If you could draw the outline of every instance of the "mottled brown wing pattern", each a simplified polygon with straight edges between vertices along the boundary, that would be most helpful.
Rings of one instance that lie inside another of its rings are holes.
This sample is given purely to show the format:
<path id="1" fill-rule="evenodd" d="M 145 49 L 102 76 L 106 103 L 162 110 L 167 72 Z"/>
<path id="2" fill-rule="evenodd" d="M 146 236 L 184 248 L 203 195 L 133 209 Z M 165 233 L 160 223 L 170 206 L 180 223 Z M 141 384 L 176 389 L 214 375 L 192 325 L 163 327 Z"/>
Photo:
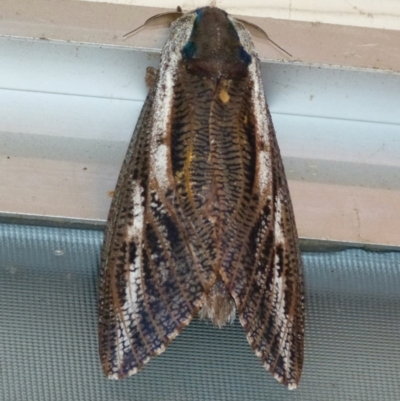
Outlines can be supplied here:
<path id="1" fill-rule="evenodd" d="M 195 250 L 201 248 L 193 237 L 188 245 L 190 232 L 186 228 L 174 205 L 176 198 L 174 191 L 161 189 L 152 174 L 151 157 L 151 132 L 153 128 L 154 100 L 155 88 L 147 98 L 120 174 L 110 212 L 108 225 L 103 246 L 99 306 L 99 336 L 100 356 L 104 371 L 111 378 L 122 378 L 133 374 L 154 355 L 160 354 L 168 343 L 187 325 L 202 303 L 208 282 L 213 283 L 213 273 L 204 269 L 204 256 Z"/>
<path id="2" fill-rule="evenodd" d="M 255 352 L 261 359 L 267 370 L 271 371 L 276 379 L 290 388 L 295 388 L 300 378 L 303 359 L 303 332 L 304 328 L 303 307 L 302 263 L 297 241 L 296 229 L 293 223 L 293 211 L 286 181 L 272 125 L 269 130 L 272 161 L 273 159 L 272 181 L 264 193 L 253 192 L 252 207 L 247 206 L 252 213 L 242 212 L 246 224 L 241 225 L 241 230 L 235 229 L 228 234 L 229 242 L 229 250 L 226 254 L 222 265 L 223 279 L 236 303 L 240 321 L 246 332 L 248 340 Z"/>
<path id="3" fill-rule="evenodd" d="M 100 359 L 104 370 L 107 376 L 116 377 L 123 377 L 129 370 L 134 368 L 134 364 L 141 365 L 146 358 L 145 354 L 137 357 L 138 361 L 126 363 L 128 347 L 123 348 L 123 340 L 130 325 L 129 318 L 125 317 L 128 312 L 123 310 L 127 294 L 126 279 L 128 275 L 130 243 L 126 240 L 126 227 L 133 221 L 132 206 L 133 188 L 130 184 L 132 180 L 132 175 L 142 175 L 143 184 L 147 182 L 148 170 L 148 136 L 150 128 L 151 105 L 154 94 L 152 90 L 149 94 L 141 113 L 121 170 L 110 209 L 102 251 L 98 308 L 99 312 L 99 345 Z"/>
<path id="4" fill-rule="evenodd" d="M 276 379 L 290 388 L 295 388 L 299 382 L 303 360 L 303 343 L 304 319 L 302 264 L 292 205 L 281 157 L 270 115 L 265 101 L 258 61 L 251 64 L 247 85 L 251 93 L 243 93 L 242 98 L 251 97 L 252 101 L 246 112 L 246 124 L 251 126 L 254 136 L 255 156 L 255 178 L 252 184 L 251 196 L 249 200 L 245 199 L 237 205 L 237 218 L 226 233 L 224 246 L 226 250 L 222 264 L 222 277 L 236 303 L 240 321 L 244 328 L 249 342 L 268 370 L 272 372 Z M 236 27 L 246 50 L 257 60 L 254 48 L 248 33 L 238 23 Z M 251 175 L 244 180 L 251 180 Z"/>

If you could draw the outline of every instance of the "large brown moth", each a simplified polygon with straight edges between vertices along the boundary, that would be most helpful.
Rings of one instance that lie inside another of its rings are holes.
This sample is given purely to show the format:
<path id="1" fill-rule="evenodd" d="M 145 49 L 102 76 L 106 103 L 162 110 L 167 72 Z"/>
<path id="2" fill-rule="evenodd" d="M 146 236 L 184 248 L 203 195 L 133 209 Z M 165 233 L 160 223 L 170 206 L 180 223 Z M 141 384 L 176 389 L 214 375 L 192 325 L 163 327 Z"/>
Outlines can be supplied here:
<path id="1" fill-rule="evenodd" d="M 220 327 L 234 319 L 237 314 L 252 348 L 276 379 L 290 388 L 296 388 L 302 370 L 304 320 L 302 266 L 292 206 L 283 166 L 261 80 L 259 62 L 250 34 L 242 23 L 218 8 L 206 7 L 183 15 L 172 24 L 169 38 L 163 50 L 156 82 L 150 90 L 141 113 L 120 174 L 111 207 L 103 246 L 99 303 L 99 342 L 101 362 L 107 377 L 118 379 L 134 374 L 152 357 L 163 352 L 167 346 L 197 314 Z"/>

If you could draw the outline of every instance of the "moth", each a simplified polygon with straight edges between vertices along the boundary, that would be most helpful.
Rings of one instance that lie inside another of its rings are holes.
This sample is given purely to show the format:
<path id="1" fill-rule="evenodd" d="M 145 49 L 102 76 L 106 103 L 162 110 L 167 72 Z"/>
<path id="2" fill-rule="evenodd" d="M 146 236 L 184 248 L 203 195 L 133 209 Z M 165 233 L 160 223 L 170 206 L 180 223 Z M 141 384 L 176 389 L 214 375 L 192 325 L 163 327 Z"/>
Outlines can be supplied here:
<path id="1" fill-rule="evenodd" d="M 197 314 L 220 327 L 238 317 L 252 349 L 276 379 L 290 388 L 297 387 L 302 370 L 304 318 L 302 266 L 292 205 L 282 162 L 262 84 L 258 57 L 249 32 L 242 23 L 218 8 L 206 7 L 183 15 L 172 24 L 169 38 L 162 52 L 160 67 L 154 84 L 149 91 L 121 170 L 112 202 L 102 252 L 99 303 L 99 353 L 104 372 L 109 378 L 120 379 L 134 374 L 154 356 L 161 354 L 169 344 Z"/>

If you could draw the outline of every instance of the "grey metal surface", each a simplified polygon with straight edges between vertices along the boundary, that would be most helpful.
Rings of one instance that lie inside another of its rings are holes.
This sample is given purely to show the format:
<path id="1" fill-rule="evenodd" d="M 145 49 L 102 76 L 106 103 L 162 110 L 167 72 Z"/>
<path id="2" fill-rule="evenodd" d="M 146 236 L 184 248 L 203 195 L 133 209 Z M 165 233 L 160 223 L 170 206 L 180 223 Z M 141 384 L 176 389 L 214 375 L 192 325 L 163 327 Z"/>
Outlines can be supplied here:
<path id="1" fill-rule="evenodd" d="M 52 41 L 0 37 L 0 69 L 5 73 L 0 75 L 0 100 L 4 101 L 1 109 L 6 112 L 0 122 L 0 131 L 73 138 L 86 138 L 98 140 L 128 141 L 139 111 L 147 93 L 144 79 L 146 67 L 159 65 L 159 53 L 142 51 L 135 49 L 92 45 L 85 43 L 68 43 Z M 400 74 L 395 72 L 367 69 L 343 68 L 291 62 L 271 62 L 262 62 L 262 77 L 272 115 L 297 116 L 325 119 L 324 124 L 330 125 L 330 120 L 363 122 L 376 123 L 376 130 L 386 124 L 400 125 L 400 116 L 397 112 L 400 104 Z M 348 133 L 349 139 L 358 142 L 362 130 L 355 129 Z M 361 151 L 370 144 L 358 143 Z M 389 148 L 387 157 L 392 156 Z"/>
<path id="2" fill-rule="evenodd" d="M 373 401 L 398 400 L 400 385 L 400 253 L 376 253 L 354 250 L 331 253 L 304 253 L 307 290 L 307 324 L 304 374 L 298 390 L 290 392 L 277 383 L 263 368 L 252 352 L 238 323 L 219 330 L 207 323 L 195 320 L 170 346 L 164 354 L 154 359 L 136 376 L 117 382 L 107 380 L 102 373 L 97 355 L 96 296 L 98 264 L 102 233 L 97 231 L 0 224 L 0 401 L 94 400 L 98 401 L 207 400 L 258 400 L 331 400 Z"/>
<path id="3" fill-rule="evenodd" d="M 104 223 L 122 161 L 147 91 L 144 79 L 146 66 L 158 66 L 159 54 L 153 51 L 139 51 L 137 47 L 128 47 L 132 40 L 139 39 L 144 32 L 114 46 L 106 41 L 101 45 L 97 41 L 99 33 L 85 27 L 85 40 L 74 42 L 0 36 L 0 162 L 2 168 L 0 176 L 0 214 L 9 216 L 22 215 L 40 219 Z M 341 68 L 320 63 L 312 65 L 298 62 L 271 61 L 261 63 L 262 76 L 289 182 L 299 231 L 301 237 L 390 246 L 400 246 L 400 112 L 400 74 L 383 65 L 388 70 Z M 67 20 L 72 16 L 67 13 L 60 28 L 65 25 L 76 33 Z M 259 50 L 272 47 L 263 42 Z M 107 14 L 107 22 L 117 23 Z M 153 46 L 157 35 L 153 32 Z M 89 44 L 87 35 L 93 38 Z"/>

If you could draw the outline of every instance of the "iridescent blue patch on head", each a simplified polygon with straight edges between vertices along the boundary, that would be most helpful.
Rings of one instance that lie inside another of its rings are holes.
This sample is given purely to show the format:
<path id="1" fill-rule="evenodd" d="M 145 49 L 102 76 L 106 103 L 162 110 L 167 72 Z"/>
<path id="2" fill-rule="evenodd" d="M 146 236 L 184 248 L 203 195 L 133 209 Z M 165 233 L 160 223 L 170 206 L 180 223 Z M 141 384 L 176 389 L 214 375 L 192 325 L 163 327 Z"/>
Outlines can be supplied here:
<path id="1" fill-rule="evenodd" d="M 196 45 L 193 41 L 189 41 L 183 48 L 181 52 L 184 60 L 189 60 L 193 58 L 195 54 L 197 49 Z"/>
<path id="2" fill-rule="evenodd" d="M 197 15 L 196 20 L 197 18 L 201 18 L 201 17 L 203 13 L 204 8 L 199 8 L 195 10 L 195 11 Z"/>
<path id="3" fill-rule="evenodd" d="M 239 52 L 239 56 L 242 61 L 244 64 L 249 65 L 251 62 L 252 58 L 250 54 L 241 46 Z"/>
<path id="4" fill-rule="evenodd" d="M 250 54 L 241 46 L 240 45 L 239 52 L 239 57 L 242 62 L 246 65 L 248 65 L 250 64 L 252 59 Z M 232 31 L 238 40 L 240 41 L 239 35 L 234 25 L 230 19 L 229 22 L 232 28 Z"/>
<path id="5" fill-rule="evenodd" d="M 184 60 L 189 60 L 193 58 L 194 58 L 197 48 L 196 44 L 191 40 L 189 40 L 185 46 L 183 48 L 181 52 Z M 204 8 L 199 8 L 195 10 L 196 14 L 196 17 L 194 21 L 191 36 L 193 36 L 193 32 L 196 30 L 199 23 L 199 21 L 202 16 Z"/>

